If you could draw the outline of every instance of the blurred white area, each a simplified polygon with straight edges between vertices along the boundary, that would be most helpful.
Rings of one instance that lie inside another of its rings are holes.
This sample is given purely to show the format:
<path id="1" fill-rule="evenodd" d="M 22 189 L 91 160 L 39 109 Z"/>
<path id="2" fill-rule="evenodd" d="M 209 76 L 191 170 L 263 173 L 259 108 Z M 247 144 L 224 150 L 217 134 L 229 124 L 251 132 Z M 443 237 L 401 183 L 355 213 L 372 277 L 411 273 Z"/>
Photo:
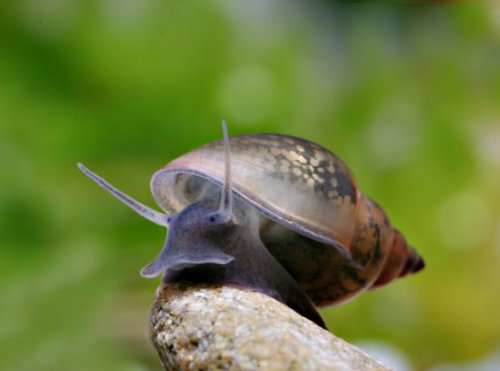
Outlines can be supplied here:
<path id="1" fill-rule="evenodd" d="M 475 140 L 475 148 L 481 171 L 481 175 L 485 182 L 495 188 L 497 188 L 500 183 L 500 120 L 496 118 L 484 120 L 487 122 L 476 123 L 470 127 L 475 129 L 471 134 Z"/>
<path id="2" fill-rule="evenodd" d="M 497 122 L 493 122 L 490 124 L 483 125 L 482 129 L 477 131 L 478 132 L 476 142 L 476 150 L 478 154 L 480 159 L 484 162 L 487 167 L 492 165 L 500 167 L 500 120 Z M 477 130 L 477 126 L 473 126 Z"/>
<path id="3" fill-rule="evenodd" d="M 491 241 L 494 217 L 489 204 L 482 193 L 470 188 L 451 195 L 443 201 L 441 205 L 437 210 L 437 225 L 441 239 L 447 247 L 461 249 L 477 247 L 481 247 Z"/>
<path id="4" fill-rule="evenodd" d="M 324 27 L 331 19 L 325 13 L 324 4 L 316 3 L 305 3 L 300 0 L 285 1 L 281 0 L 259 0 L 247 2 L 216 1 L 226 15 L 228 23 L 232 25 L 232 31 L 230 35 L 230 59 L 236 65 L 242 65 L 243 70 L 250 64 L 261 70 L 254 82 L 252 76 L 256 71 L 246 71 L 235 70 L 228 74 L 217 92 L 217 108 L 234 115 L 233 118 L 242 120 L 242 126 L 274 120 L 280 131 L 291 133 L 303 131 L 303 127 L 307 122 L 309 138 L 322 134 L 321 124 L 332 109 L 332 99 L 335 94 L 341 94 L 340 90 L 343 86 L 340 65 L 343 60 L 336 38 L 324 36 Z M 239 78 L 248 81 L 246 87 L 240 83 Z M 269 84 L 271 91 L 261 91 Z M 309 17 L 313 17 L 317 22 L 308 22 Z M 243 102 L 252 96 L 253 102 Z M 328 39 L 328 47 L 323 43 Z M 264 66 L 268 66 L 267 70 L 263 71 Z M 335 46 L 332 51 L 331 43 Z"/>
<path id="5" fill-rule="evenodd" d="M 278 47 L 283 37 L 286 37 L 286 30 L 290 30 L 291 25 L 304 23 L 303 18 L 301 21 L 300 12 L 296 13 L 292 11 L 293 7 L 287 2 L 283 0 L 255 0 L 238 2 L 230 1 L 222 1 L 218 2 L 227 15 L 228 21 L 234 25 L 232 28 L 235 32 L 232 36 L 247 45 L 249 50 L 255 53 L 255 48 L 262 50 L 266 50 L 274 47 Z"/>
<path id="6" fill-rule="evenodd" d="M 496 371 L 500 370 L 500 351 L 495 353 L 491 354 L 482 359 L 471 362 L 458 363 L 450 364 L 443 365 L 429 369 L 428 371 Z"/>
<path id="7" fill-rule="evenodd" d="M 500 30 L 500 2 L 497 0 L 488 0 L 489 3 L 492 10 L 491 13 L 490 13 L 494 22 L 498 27 Z"/>
<path id="8" fill-rule="evenodd" d="M 375 340 L 365 340 L 357 343 L 355 345 L 359 347 L 367 353 L 373 356 L 386 366 L 392 367 L 398 371 L 413 371 L 414 369 L 410 363 L 410 362 L 403 352 L 398 349 L 394 346 L 390 344 Z"/>

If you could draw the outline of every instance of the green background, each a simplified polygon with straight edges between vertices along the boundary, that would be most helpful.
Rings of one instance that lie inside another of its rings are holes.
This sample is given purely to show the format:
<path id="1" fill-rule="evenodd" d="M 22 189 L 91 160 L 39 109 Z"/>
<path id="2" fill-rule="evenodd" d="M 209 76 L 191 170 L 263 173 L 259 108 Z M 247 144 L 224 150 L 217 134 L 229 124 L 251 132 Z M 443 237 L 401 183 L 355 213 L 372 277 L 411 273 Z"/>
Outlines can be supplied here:
<path id="1" fill-rule="evenodd" d="M 436 4 L 357 3 L 310 0 L 235 1 L 151 0 L 25 0 L 0 3 L 0 369 L 5 370 L 161 370 L 148 336 L 148 312 L 159 280 L 143 280 L 137 273 L 162 247 L 165 230 L 135 215 L 83 176 L 75 166 L 80 161 L 138 200 L 153 206 L 148 184 L 152 174 L 170 160 L 198 146 L 221 137 L 220 119 L 227 119 L 230 134 L 276 132 L 303 137 L 331 149 L 352 168 L 362 191 L 382 204 L 393 222 L 426 259 L 427 267 L 422 273 L 366 294 L 345 305 L 322 311 L 332 331 L 406 370 L 456 370 L 461 363 L 473 370 L 500 360 L 500 164 L 500 6 L 491 0 Z"/>

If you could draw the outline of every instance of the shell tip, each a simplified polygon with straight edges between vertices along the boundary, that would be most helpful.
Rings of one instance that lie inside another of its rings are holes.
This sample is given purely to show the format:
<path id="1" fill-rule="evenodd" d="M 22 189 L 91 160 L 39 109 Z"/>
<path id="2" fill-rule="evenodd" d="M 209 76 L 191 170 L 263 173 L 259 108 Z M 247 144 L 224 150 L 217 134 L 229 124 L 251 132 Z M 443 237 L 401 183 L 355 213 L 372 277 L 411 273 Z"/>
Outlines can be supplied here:
<path id="1" fill-rule="evenodd" d="M 425 262 L 422 257 L 419 257 L 417 262 L 416 263 L 413 267 L 411 273 L 414 273 L 412 274 L 419 272 L 425 268 Z"/>

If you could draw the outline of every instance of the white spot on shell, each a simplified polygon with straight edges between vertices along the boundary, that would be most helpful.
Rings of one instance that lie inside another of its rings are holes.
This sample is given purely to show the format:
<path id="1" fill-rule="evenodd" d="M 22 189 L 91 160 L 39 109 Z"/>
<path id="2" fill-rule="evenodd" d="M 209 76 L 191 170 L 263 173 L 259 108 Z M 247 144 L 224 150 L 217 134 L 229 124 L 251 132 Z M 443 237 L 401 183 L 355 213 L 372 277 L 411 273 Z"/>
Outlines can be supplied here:
<path id="1" fill-rule="evenodd" d="M 281 159 L 280 161 L 282 165 L 290 166 L 290 161 L 289 161 L 285 159 Z"/>
<path id="2" fill-rule="evenodd" d="M 318 183 L 322 184 L 326 181 L 324 179 L 317 174 L 315 173 L 311 174 L 313 175 L 313 177 Z"/>
<path id="3" fill-rule="evenodd" d="M 315 158 L 319 161 L 326 160 L 327 158 L 324 152 L 325 151 L 319 150 L 315 150 L 314 153 L 314 158 Z"/>
<path id="4" fill-rule="evenodd" d="M 288 173 L 290 169 L 289 165 L 288 164 L 284 164 L 280 167 L 280 171 L 284 173 Z"/>
<path id="5" fill-rule="evenodd" d="M 328 197 L 330 198 L 334 198 L 338 197 L 338 192 L 336 191 L 329 191 L 328 193 Z"/>

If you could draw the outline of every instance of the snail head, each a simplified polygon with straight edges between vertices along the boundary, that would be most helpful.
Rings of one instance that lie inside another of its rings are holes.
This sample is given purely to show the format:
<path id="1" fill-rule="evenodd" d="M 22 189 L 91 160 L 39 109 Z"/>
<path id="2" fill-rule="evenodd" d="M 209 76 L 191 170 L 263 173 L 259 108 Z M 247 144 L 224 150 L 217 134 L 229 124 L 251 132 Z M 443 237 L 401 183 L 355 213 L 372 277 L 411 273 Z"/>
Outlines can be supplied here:
<path id="1" fill-rule="evenodd" d="M 156 259 L 141 270 L 141 276 L 148 278 L 155 277 L 169 269 L 179 270 L 183 268 L 200 264 L 227 264 L 234 260 L 233 256 L 223 253 L 220 248 L 221 241 L 230 240 L 225 237 L 237 225 L 233 212 L 233 197 L 231 177 L 231 164 L 229 139 L 226 124 L 223 120 L 225 177 L 221 193 L 218 187 L 211 187 L 200 200 L 193 203 L 177 214 L 169 215 L 159 212 L 135 200 L 119 190 L 81 164 L 77 164 L 82 172 L 125 204 L 145 218 L 157 224 L 168 228 L 169 232 L 164 247 Z M 218 209 L 213 207 L 215 197 L 220 200 Z"/>

